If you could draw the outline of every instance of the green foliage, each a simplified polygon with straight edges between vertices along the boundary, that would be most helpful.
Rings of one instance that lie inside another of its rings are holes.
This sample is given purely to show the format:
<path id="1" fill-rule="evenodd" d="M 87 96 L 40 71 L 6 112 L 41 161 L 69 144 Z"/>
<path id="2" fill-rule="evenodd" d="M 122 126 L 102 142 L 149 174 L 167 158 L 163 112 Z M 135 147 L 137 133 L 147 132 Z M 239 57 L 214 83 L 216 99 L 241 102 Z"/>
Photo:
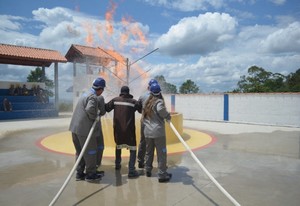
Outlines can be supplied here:
<path id="1" fill-rule="evenodd" d="M 300 92 L 300 68 L 294 73 L 292 73 L 287 76 L 287 79 L 286 84 L 289 92 Z"/>
<path id="2" fill-rule="evenodd" d="M 241 76 L 241 80 L 239 80 L 237 84 L 238 88 L 232 91 L 235 92 L 251 93 L 258 92 L 284 92 L 288 91 L 288 88 L 286 82 L 287 77 L 281 74 L 277 73 L 272 73 L 267 71 L 260 67 L 254 66 L 253 66 L 248 69 L 248 74 L 246 77 L 245 75 Z"/>
<path id="3" fill-rule="evenodd" d="M 72 112 L 73 108 L 73 104 L 71 103 L 63 103 L 65 102 L 59 104 L 59 111 L 62 112 Z"/>
<path id="4" fill-rule="evenodd" d="M 39 67 L 35 68 L 37 69 L 31 71 L 29 75 L 27 77 L 27 82 L 41 82 L 45 83 L 46 88 L 46 92 L 49 97 L 52 97 L 54 94 L 52 90 L 54 87 L 54 82 L 46 77 L 44 74 L 43 70 Z"/>
<path id="5" fill-rule="evenodd" d="M 166 81 L 163 75 L 158 75 L 160 76 L 157 76 L 153 79 L 156 79 L 161 87 L 162 91 L 163 91 L 163 93 L 169 94 L 173 94 L 177 93 L 177 90 L 176 86 L 170 83 L 166 82 Z"/>
<path id="6" fill-rule="evenodd" d="M 187 80 L 180 86 L 179 91 L 180 93 L 185 94 L 198 93 L 200 91 L 199 87 L 191 80 L 189 79 Z"/>

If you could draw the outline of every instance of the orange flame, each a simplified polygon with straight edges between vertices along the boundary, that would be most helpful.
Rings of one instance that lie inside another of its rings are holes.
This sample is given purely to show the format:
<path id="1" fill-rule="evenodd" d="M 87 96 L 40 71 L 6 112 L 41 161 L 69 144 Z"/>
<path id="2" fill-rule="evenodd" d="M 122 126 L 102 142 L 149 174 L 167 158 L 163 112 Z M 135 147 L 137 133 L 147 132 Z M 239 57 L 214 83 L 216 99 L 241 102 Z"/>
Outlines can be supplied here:
<path id="1" fill-rule="evenodd" d="M 120 43 L 122 45 L 126 45 L 124 44 L 128 41 L 129 37 L 130 34 L 128 30 L 126 32 L 126 30 L 121 34 Z M 130 22 L 125 18 L 123 16 L 121 22 L 124 28 L 128 27 L 128 26 Z"/>
<path id="2" fill-rule="evenodd" d="M 131 33 L 132 31 L 133 36 L 134 36 L 144 44 L 148 44 L 148 43 L 144 34 L 142 31 L 139 27 L 137 23 L 134 23 L 132 26 Z"/>
<path id="3" fill-rule="evenodd" d="M 107 11 L 105 15 L 106 23 L 106 29 L 107 33 L 111 35 L 112 33 L 113 35 L 113 29 L 114 31 L 113 24 L 113 18 L 115 11 L 117 7 L 117 4 L 115 3 L 111 0 L 110 1 L 110 6 L 108 11 Z"/>
<path id="4" fill-rule="evenodd" d="M 118 5 L 112 0 L 110 0 L 108 8 L 105 14 L 105 23 L 98 23 L 94 25 L 95 29 L 93 32 L 93 26 L 87 23 L 83 26 L 87 32 L 86 41 L 88 46 L 98 46 L 94 40 L 93 34 L 95 30 L 100 41 L 100 48 L 115 60 L 111 61 L 104 66 L 110 69 L 116 77 L 113 78 L 115 82 L 118 78 L 122 80 L 126 78 L 128 69 L 127 64 L 127 59 L 120 54 L 114 50 L 122 50 L 127 48 L 126 52 L 130 51 L 136 54 L 141 54 L 149 44 L 147 39 L 140 24 L 136 22 L 130 17 L 122 17 L 121 22 L 121 26 L 120 33 L 118 34 L 114 31 L 114 16 Z M 136 64 L 130 69 L 132 76 L 130 75 L 132 79 L 139 76 L 144 79 L 147 79 L 149 74 L 145 72 L 142 68 Z M 107 74 L 107 71 L 101 70 L 99 74 L 107 79 L 112 78 L 112 74 Z M 132 44 L 131 41 L 135 41 L 135 47 L 131 47 L 130 50 L 127 49 L 129 45 Z M 119 40 L 120 41 L 113 41 L 115 35 L 119 35 Z M 118 80 L 118 84 L 122 82 Z"/>
<path id="5" fill-rule="evenodd" d="M 85 39 L 88 46 L 92 46 L 94 41 L 93 33 L 92 28 L 93 27 L 89 24 L 84 24 L 83 26 L 87 32 L 87 34 L 86 39 Z"/>

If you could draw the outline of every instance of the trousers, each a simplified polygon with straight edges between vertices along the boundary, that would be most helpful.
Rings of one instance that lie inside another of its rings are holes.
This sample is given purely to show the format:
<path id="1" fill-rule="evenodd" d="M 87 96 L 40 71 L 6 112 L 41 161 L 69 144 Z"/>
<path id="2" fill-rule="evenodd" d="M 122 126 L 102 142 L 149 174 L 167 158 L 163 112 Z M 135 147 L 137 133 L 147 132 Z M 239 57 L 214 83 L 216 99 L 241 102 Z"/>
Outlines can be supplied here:
<path id="1" fill-rule="evenodd" d="M 135 171 L 136 154 L 136 150 L 130 150 L 130 154 L 128 166 L 129 170 L 129 172 L 134 171 Z M 120 165 L 122 160 L 121 155 L 121 149 L 117 149 L 116 147 L 115 152 L 115 165 Z"/>
<path id="2" fill-rule="evenodd" d="M 97 158 L 98 150 L 98 142 L 97 137 L 92 136 L 80 161 L 76 169 L 78 173 L 82 173 L 85 171 L 87 174 L 91 174 L 96 173 Z M 73 142 L 76 152 L 76 161 L 79 156 L 81 152 L 87 138 L 86 136 L 81 136 L 74 133 L 72 133 L 72 138 Z"/>
<path id="3" fill-rule="evenodd" d="M 163 137 L 151 138 L 145 138 L 146 144 L 145 164 L 145 168 L 147 172 L 151 172 L 153 168 L 154 150 L 156 149 L 157 154 L 158 170 L 158 177 L 161 178 L 165 177 L 168 173 L 167 172 L 167 155 L 166 142 L 166 138 L 164 135 Z"/>

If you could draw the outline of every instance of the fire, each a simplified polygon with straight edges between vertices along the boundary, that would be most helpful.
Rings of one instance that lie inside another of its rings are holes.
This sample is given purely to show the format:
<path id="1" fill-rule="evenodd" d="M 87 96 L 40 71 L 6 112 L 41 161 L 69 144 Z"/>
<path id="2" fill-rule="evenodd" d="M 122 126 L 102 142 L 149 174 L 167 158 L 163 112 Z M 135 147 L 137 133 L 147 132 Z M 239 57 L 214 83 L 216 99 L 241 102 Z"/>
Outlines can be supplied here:
<path id="1" fill-rule="evenodd" d="M 128 31 L 124 31 L 121 35 L 120 41 L 120 45 L 125 45 L 129 38 L 130 33 Z M 124 28 L 128 27 L 130 22 L 124 17 L 123 16 L 121 21 L 123 28 Z"/>
<path id="2" fill-rule="evenodd" d="M 115 11 L 117 7 L 117 4 L 115 3 L 111 0 L 109 1 L 110 5 L 109 9 L 106 13 L 105 15 L 106 23 L 106 30 L 108 34 L 112 35 L 114 30 L 113 23 L 113 18 Z"/>
<path id="3" fill-rule="evenodd" d="M 92 46 L 94 41 L 92 29 L 92 25 L 88 24 L 84 24 L 83 26 L 87 32 L 87 35 L 85 39 L 88 46 Z"/>
<path id="4" fill-rule="evenodd" d="M 101 49 L 110 56 L 117 61 L 112 61 L 107 69 L 99 71 L 99 75 L 111 80 L 113 76 L 115 80 L 111 82 L 117 81 L 120 82 L 117 84 L 124 84 L 126 78 L 128 78 L 130 71 L 130 77 L 132 81 L 138 78 L 148 79 L 148 73 L 144 71 L 142 67 L 135 63 L 134 65 L 130 65 L 130 61 L 120 54 L 119 51 L 127 54 L 136 55 L 138 58 L 148 52 L 145 52 L 149 44 L 145 34 L 142 28 L 140 23 L 135 22 L 133 18 L 128 16 L 122 17 L 120 23 L 115 23 L 114 17 L 119 5 L 112 0 L 109 0 L 107 11 L 105 13 L 105 20 L 94 24 L 88 23 L 84 23 L 83 27 L 87 34 L 85 41 L 88 46 L 97 47 Z M 112 75 L 106 74 L 108 68 L 111 71 Z M 130 69 L 128 66 L 129 63 Z"/>

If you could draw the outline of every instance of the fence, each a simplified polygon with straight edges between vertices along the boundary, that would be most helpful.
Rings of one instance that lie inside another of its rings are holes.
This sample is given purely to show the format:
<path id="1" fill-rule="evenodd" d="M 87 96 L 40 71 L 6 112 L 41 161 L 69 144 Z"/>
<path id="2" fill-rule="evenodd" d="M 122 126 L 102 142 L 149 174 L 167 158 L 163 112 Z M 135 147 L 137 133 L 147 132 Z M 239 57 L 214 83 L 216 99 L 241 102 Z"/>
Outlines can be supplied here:
<path id="1" fill-rule="evenodd" d="M 197 120 L 218 121 L 222 121 L 246 123 L 272 125 L 285 126 L 300 127 L 300 93 L 231 93 L 227 94 L 187 94 L 165 95 L 164 96 L 167 105 L 169 109 L 183 114 L 183 119 Z"/>

